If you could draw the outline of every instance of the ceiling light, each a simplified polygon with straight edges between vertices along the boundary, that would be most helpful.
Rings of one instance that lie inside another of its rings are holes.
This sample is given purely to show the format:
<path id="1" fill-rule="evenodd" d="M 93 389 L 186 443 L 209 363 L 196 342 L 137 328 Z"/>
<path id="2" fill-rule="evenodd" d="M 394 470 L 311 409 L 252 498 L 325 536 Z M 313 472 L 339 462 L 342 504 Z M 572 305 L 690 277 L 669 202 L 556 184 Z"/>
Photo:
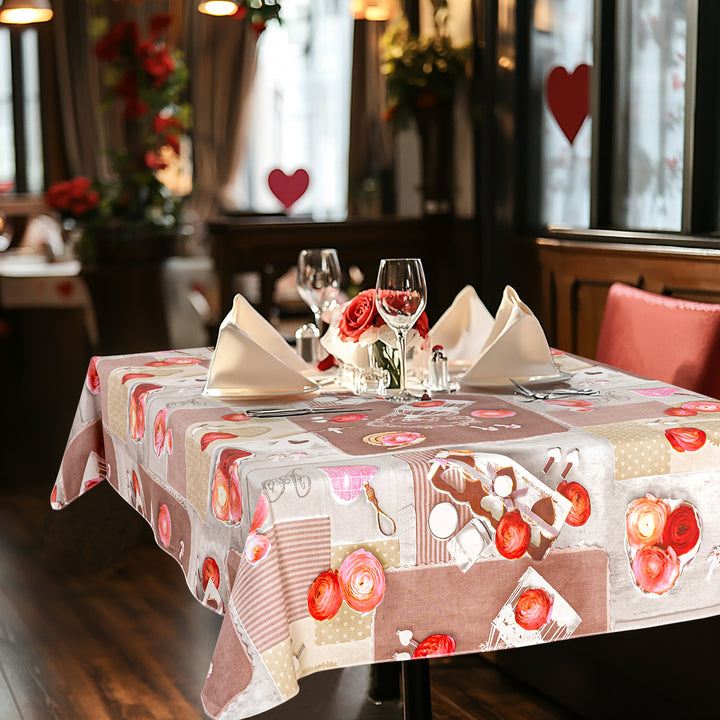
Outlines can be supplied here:
<path id="1" fill-rule="evenodd" d="M 0 23 L 21 25 L 33 23 L 49 21 L 53 16 L 53 12 L 51 8 L 49 0 L 5 0 L 0 7 Z"/>
<path id="2" fill-rule="evenodd" d="M 198 6 L 198 10 L 202 13 L 214 16 L 229 16 L 235 14 L 238 9 L 238 4 L 233 0 L 201 0 Z"/>

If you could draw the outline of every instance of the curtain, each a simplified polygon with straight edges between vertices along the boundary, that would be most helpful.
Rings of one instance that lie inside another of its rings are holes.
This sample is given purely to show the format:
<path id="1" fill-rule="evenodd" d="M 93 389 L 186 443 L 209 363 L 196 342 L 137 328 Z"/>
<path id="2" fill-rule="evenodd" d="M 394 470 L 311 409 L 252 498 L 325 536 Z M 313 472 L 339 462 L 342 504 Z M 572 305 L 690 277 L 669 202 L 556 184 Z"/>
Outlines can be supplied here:
<path id="1" fill-rule="evenodd" d="M 380 72 L 379 41 L 385 27 L 385 23 L 360 20 L 354 23 L 348 176 L 349 180 L 348 217 L 354 217 L 393 212 L 392 192 L 393 144 L 392 135 L 382 116 L 385 97 L 384 81 Z"/>
<path id="2" fill-rule="evenodd" d="M 256 66 L 257 36 L 248 22 L 231 18 L 213 17 L 198 13 L 195 0 L 187 0 L 185 7 L 186 13 L 183 35 L 190 75 L 190 99 L 193 107 L 194 187 L 189 204 L 202 220 L 210 217 L 225 205 L 225 195 L 241 161 L 241 153 L 247 139 L 250 114 L 248 105 Z"/>
<path id="3" fill-rule="evenodd" d="M 247 21 L 206 16 L 197 11 L 197 0 L 162 0 L 140 3 L 82 0 L 66 0 L 55 3 L 54 26 L 60 99 L 59 113 L 70 174 L 106 180 L 111 172 L 108 149 L 123 143 L 123 125 L 120 108 L 102 108 L 101 72 L 93 52 L 93 40 L 88 29 L 104 17 L 112 23 L 133 18 L 138 22 L 142 35 L 146 36 L 149 17 L 155 12 L 170 12 L 176 20 L 170 28 L 169 42 L 184 51 L 189 71 L 189 99 L 193 107 L 194 190 L 186 205 L 196 212 L 200 220 L 206 220 L 223 205 L 223 195 L 240 162 L 240 152 L 247 135 L 248 100 L 255 70 L 257 36 Z"/>

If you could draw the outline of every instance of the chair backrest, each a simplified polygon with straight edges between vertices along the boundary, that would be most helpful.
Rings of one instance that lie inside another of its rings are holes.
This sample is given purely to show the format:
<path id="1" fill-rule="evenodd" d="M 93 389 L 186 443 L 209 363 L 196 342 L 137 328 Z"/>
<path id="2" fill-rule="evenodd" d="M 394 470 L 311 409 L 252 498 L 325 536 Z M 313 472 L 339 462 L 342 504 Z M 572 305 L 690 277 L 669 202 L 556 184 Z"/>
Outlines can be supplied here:
<path id="1" fill-rule="evenodd" d="M 716 398 L 720 398 L 720 304 L 691 301 L 656 294 L 620 283 L 614 283 L 609 289 L 598 341 L 596 359 L 608 365 L 685 388 Z"/>

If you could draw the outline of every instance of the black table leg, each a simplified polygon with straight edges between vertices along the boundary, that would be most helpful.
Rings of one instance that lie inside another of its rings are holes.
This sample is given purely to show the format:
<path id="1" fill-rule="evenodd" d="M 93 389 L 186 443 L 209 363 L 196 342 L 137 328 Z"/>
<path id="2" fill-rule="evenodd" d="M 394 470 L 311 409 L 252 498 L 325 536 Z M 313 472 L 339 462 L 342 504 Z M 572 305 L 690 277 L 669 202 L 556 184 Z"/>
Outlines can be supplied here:
<path id="1" fill-rule="evenodd" d="M 415 659 L 402 662 L 403 717 L 404 720 L 432 720 L 429 663 L 428 659 Z"/>

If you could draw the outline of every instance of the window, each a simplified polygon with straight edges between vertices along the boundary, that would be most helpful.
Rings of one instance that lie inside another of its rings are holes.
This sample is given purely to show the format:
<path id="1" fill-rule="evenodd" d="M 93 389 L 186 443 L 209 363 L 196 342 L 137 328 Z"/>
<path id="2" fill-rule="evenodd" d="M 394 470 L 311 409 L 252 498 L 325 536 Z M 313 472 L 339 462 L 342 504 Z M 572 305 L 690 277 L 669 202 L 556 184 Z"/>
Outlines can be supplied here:
<path id="1" fill-rule="evenodd" d="M 720 10 L 717 3 L 698 3 L 691 0 L 616 0 L 610 4 L 596 0 L 535 0 L 524 20 L 526 28 L 518 26 L 518 39 L 528 37 L 526 111 L 523 129 L 528 138 L 521 180 L 526 198 L 525 219 L 534 227 L 585 229 L 615 229 L 624 231 L 692 234 L 715 233 L 720 229 L 718 148 L 720 144 L 720 126 L 717 122 L 718 33 L 720 29 Z"/>
<path id="2" fill-rule="evenodd" d="M 39 193 L 43 191 L 43 152 L 42 148 L 37 31 L 31 28 L 16 29 L 0 28 L 0 192 Z"/>
<path id="3" fill-rule="evenodd" d="M 347 0 L 295 0 L 283 4 L 282 24 L 270 23 L 259 39 L 257 71 L 253 91 L 253 110 L 246 151 L 236 183 L 234 195 L 238 209 L 259 212 L 278 212 L 282 207 L 268 187 L 268 175 L 276 167 L 291 176 L 297 169 L 305 169 L 311 178 L 308 189 L 292 208 L 291 213 L 311 215 L 315 219 L 344 219 L 347 211 L 347 176 L 352 48 L 352 21 Z"/>

